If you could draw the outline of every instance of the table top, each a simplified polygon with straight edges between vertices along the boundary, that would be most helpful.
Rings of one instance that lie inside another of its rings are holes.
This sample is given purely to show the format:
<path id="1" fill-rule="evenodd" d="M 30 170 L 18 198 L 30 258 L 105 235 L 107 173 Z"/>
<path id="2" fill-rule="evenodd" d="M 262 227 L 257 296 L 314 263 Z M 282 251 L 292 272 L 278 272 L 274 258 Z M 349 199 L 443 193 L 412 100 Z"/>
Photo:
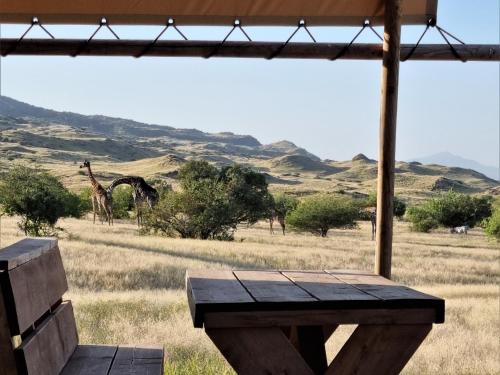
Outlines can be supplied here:
<path id="1" fill-rule="evenodd" d="M 281 317 L 289 313 L 304 311 L 311 312 L 328 310 L 334 312 L 345 311 L 352 316 L 355 309 L 360 311 L 356 316 L 371 314 L 377 311 L 424 309 L 431 310 L 433 323 L 442 323 L 444 319 L 444 300 L 415 290 L 366 271 L 344 270 L 299 271 L 257 270 L 191 270 L 186 273 L 186 287 L 190 309 L 195 327 L 202 327 L 205 322 L 206 314 L 221 313 L 268 312 L 280 312 Z"/>

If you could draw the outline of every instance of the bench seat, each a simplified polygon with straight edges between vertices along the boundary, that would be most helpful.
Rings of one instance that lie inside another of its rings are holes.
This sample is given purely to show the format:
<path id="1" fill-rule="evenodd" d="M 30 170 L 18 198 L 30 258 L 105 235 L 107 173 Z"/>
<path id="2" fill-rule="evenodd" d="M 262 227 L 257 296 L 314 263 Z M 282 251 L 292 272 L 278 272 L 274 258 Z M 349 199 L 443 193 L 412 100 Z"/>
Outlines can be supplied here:
<path id="1" fill-rule="evenodd" d="M 71 301 L 62 299 L 68 288 L 65 271 L 56 239 L 48 238 L 23 239 L 12 245 L 0 250 L 0 375 L 163 375 L 164 351 L 162 347 L 111 346 L 101 345 L 79 345 L 76 321 Z"/>
<path id="2" fill-rule="evenodd" d="M 149 375 L 159 375 L 163 373 L 163 365 L 164 351 L 162 347 L 145 347 L 94 345 L 78 345 L 75 351 L 61 373 L 61 375 L 116 375 L 120 374 Z"/>

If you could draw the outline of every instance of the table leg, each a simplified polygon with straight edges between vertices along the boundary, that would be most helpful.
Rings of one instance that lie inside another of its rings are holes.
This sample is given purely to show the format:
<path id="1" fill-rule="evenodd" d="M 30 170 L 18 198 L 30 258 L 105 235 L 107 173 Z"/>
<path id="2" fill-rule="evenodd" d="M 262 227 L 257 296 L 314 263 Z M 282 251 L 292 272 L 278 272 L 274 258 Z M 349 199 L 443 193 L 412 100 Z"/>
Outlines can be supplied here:
<path id="1" fill-rule="evenodd" d="M 316 375 L 323 375 L 328 366 L 327 361 L 325 347 L 325 341 L 323 333 L 323 326 L 297 326 L 297 338 L 298 350 L 306 362 L 311 368 Z"/>
<path id="2" fill-rule="evenodd" d="M 208 335 L 236 372 L 240 375 L 263 375 L 276 374 L 299 375 L 314 375 L 314 373 L 280 328 L 274 327 L 269 328 L 235 328 L 205 329 Z"/>
<path id="3" fill-rule="evenodd" d="M 406 364 L 425 338 L 432 328 L 432 324 L 422 324 L 420 325 L 359 325 L 335 358 L 326 371 L 325 375 L 341 375 L 346 374 L 369 375 L 373 374 L 392 375 L 399 374 Z"/>

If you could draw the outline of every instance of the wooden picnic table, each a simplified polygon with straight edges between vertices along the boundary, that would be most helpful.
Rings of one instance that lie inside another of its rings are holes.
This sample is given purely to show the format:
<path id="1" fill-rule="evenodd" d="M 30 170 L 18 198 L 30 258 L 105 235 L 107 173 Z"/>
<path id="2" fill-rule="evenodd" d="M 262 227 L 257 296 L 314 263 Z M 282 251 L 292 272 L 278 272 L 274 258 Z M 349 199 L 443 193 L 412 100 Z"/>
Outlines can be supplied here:
<path id="1" fill-rule="evenodd" d="M 193 270 L 186 273 L 186 286 L 190 310 L 195 328 L 205 327 L 205 331 L 236 372 L 243 375 L 276 374 L 359 374 L 382 375 L 399 373 L 420 345 L 432 328 L 432 323 L 444 323 L 444 300 L 425 294 L 369 272 L 348 270 L 303 271 L 247 270 L 235 271 L 215 270 Z M 325 343 L 340 324 L 356 324 L 356 329 L 329 365 L 327 361 Z"/>

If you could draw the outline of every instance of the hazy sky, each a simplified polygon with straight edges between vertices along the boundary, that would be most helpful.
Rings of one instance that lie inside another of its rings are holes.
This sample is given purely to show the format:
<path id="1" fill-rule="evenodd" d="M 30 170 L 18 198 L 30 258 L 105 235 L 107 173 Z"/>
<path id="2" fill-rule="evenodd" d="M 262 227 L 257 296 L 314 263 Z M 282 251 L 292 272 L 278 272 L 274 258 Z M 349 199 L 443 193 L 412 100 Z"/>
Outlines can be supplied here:
<path id="1" fill-rule="evenodd" d="M 165 58 L 13 57 L 1 58 L 1 94 L 44 107 L 88 114 L 102 114 L 185 128 L 195 128 L 210 132 L 227 131 L 253 135 L 264 143 L 287 139 L 322 157 L 339 160 L 348 159 L 360 152 L 376 158 L 378 143 L 380 76 L 380 61 L 331 61 L 237 59 Z M 447 151 L 490 165 L 499 165 L 499 115 L 500 99 L 499 74 L 500 64 L 471 62 L 407 62 L 401 64 L 397 156 L 401 160 Z M 499 16 L 500 0 L 439 0 L 438 23 L 468 43 L 499 43 L 500 35 Z M 349 41 L 356 32 L 357 28 L 310 28 L 319 41 Z M 257 40 L 285 40 L 294 28 L 247 28 L 248 32 Z M 230 28 L 204 28 L 186 27 L 182 30 L 192 39 L 222 39 Z M 154 38 L 162 27 L 114 27 L 121 37 Z M 96 27 L 65 27 L 47 26 L 57 36 L 88 37 Z M 424 27 L 403 27 L 403 42 L 411 43 L 417 40 Z M 2 37 L 18 37 L 27 26 L 2 25 Z M 441 42 L 438 32 L 432 28 L 422 42 Z M 367 29 L 359 41 L 377 41 Z M 40 31 L 32 31 L 31 36 L 41 36 Z M 295 40 L 307 40 L 303 34 Z M 103 30 L 99 36 L 110 37 Z M 176 37 L 170 30 L 166 37 Z"/>

